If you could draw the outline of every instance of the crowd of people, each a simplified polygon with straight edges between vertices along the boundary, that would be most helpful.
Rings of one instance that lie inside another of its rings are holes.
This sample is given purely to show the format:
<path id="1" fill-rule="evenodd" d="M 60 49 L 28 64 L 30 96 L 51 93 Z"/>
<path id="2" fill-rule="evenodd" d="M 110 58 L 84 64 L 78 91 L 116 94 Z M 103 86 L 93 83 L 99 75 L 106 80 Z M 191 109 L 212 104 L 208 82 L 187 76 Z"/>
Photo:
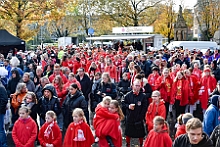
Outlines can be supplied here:
<path id="1" fill-rule="evenodd" d="M 198 50 L 191 50 L 178 48 L 174 50 L 161 49 L 157 51 L 151 51 L 143 52 L 126 50 L 120 47 L 116 50 L 109 48 L 87 48 L 81 47 L 73 48 L 70 44 L 69 46 L 57 48 L 49 46 L 26 52 L 14 50 L 14 52 L 8 54 L 6 58 L 0 54 L 0 63 L 9 73 L 5 76 L 1 76 L 0 95 L 0 147 L 7 147 L 7 141 L 4 126 L 6 123 L 10 123 L 9 131 L 12 131 L 12 137 L 16 146 L 21 147 L 34 147 L 35 141 L 44 147 L 90 147 L 94 142 L 98 142 L 100 147 L 122 147 L 122 136 L 125 136 L 126 146 L 131 147 L 131 138 L 139 138 L 139 146 L 150 147 L 154 146 L 163 147 L 184 147 L 188 146 L 207 147 L 219 147 L 220 117 L 220 55 L 217 49 L 212 52 L 209 48 L 204 54 Z M 174 137 L 170 131 L 171 127 L 176 128 Z M 167 123 L 170 119 L 174 121 L 177 125 Z M 125 126 L 125 130 L 120 129 L 122 125 Z M 11 117 L 7 114 L 11 111 Z M 10 106 L 6 104 L 10 101 Z"/>

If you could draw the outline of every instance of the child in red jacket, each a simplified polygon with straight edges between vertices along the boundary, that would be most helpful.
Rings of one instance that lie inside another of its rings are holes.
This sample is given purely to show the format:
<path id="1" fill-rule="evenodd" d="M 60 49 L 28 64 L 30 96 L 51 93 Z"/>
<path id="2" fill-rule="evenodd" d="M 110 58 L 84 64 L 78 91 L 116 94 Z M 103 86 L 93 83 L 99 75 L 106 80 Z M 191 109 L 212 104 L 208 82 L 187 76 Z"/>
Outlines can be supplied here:
<path id="1" fill-rule="evenodd" d="M 86 122 L 86 119 L 83 110 L 79 108 L 75 108 L 77 109 L 74 109 L 72 114 L 73 118 L 73 122 L 69 125 L 67 130 L 66 133 L 64 140 L 63 147 L 91 147 L 91 145 L 95 142 L 94 137 L 90 128 Z"/>
<path id="2" fill-rule="evenodd" d="M 19 118 L 15 123 L 12 132 L 12 137 L 14 141 L 16 147 L 34 147 L 34 143 L 36 139 L 37 135 L 37 126 L 34 120 L 29 116 L 30 112 L 30 109 L 28 107 L 24 106 L 19 109 Z"/>
<path id="3" fill-rule="evenodd" d="M 52 111 L 48 111 L 45 118 L 46 122 L 41 128 L 39 132 L 38 138 L 41 146 L 44 147 L 61 147 L 62 145 L 62 135 L 59 127 L 55 121 L 56 121 L 56 114 Z"/>
<path id="4" fill-rule="evenodd" d="M 146 123 L 148 128 L 148 132 L 152 130 L 153 128 L 153 120 L 155 116 L 163 116 L 161 117 L 166 118 L 166 110 L 164 102 L 161 98 L 160 92 L 158 91 L 153 91 L 152 96 L 153 101 L 150 104 L 146 113 Z"/>
<path id="5" fill-rule="evenodd" d="M 186 126 L 185 126 L 187 122 L 189 119 L 193 118 L 193 115 L 189 113 L 184 113 L 186 114 L 182 114 L 176 119 L 178 119 L 178 123 L 179 123 L 177 127 L 177 132 L 176 130 L 175 138 L 176 138 L 181 135 L 186 133 Z"/>
<path id="6" fill-rule="evenodd" d="M 168 129 L 169 130 L 164 118 L 160 116 L 156 116 L 153 121 L 154 122 L 154 126 L 153 130 L 150 131 L 147 137 L 145 142 L 144 147 L 171 147 L 172 145 L 172 141 L 170 137 L 168 131 L 169 133 Z"/>

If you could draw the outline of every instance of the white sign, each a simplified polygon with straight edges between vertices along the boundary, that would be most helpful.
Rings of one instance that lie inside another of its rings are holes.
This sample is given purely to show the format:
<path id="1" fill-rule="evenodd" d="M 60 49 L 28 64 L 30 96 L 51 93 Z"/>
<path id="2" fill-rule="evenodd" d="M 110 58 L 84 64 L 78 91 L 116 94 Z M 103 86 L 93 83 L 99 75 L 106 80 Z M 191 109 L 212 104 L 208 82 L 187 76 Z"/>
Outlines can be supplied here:
<path id="1" fill-rule="evenodd" d="M 153 26 L 139 26 L 135 27 L 113 27 L 112 32 L 113 33 L 147 33 L 145 32 L 149 33 L 152 33 L 153 31 Z"/>

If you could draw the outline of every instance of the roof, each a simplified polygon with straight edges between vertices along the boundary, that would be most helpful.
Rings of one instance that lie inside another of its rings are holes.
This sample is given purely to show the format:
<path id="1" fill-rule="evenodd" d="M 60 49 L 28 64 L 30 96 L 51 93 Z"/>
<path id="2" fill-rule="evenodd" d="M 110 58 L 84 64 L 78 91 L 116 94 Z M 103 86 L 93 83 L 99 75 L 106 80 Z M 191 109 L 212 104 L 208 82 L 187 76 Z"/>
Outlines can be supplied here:
<path id="1" fill-rule="evenodd" d="M 99 37 L 88 37 L 85 39 L 90 40 L 113 40 L 128 39 L 142 39 L 149 38 L 155 36 L 159 36 L 163 37 L 161 35 L 157 34 L 136 34 L 134 35 L 103 35 Z"/>
<path id="2" fill-rule="evenodd" d="M 8 46 L 9 45 L 24 45 L 25 43 L 25 41 L 20 39 L 21 38 L 16 37 L 11 34 L 6 30 L 0 30 L 0 45 Z"/>

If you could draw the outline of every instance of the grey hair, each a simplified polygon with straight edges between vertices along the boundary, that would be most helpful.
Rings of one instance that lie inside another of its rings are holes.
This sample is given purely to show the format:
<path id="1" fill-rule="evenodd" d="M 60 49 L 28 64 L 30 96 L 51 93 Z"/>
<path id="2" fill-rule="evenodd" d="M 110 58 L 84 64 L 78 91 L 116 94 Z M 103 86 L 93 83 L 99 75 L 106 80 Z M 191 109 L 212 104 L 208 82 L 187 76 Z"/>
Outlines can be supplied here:
<path id="1" fill-rule="evenodd" d="M 16 88 L 16 93 L 19 94 L 20 94 L 22 89 L 23 89 L 24 85 L 25 86 L 27 85 L 24 83 L 18 83 L 17 87 Z"/>

